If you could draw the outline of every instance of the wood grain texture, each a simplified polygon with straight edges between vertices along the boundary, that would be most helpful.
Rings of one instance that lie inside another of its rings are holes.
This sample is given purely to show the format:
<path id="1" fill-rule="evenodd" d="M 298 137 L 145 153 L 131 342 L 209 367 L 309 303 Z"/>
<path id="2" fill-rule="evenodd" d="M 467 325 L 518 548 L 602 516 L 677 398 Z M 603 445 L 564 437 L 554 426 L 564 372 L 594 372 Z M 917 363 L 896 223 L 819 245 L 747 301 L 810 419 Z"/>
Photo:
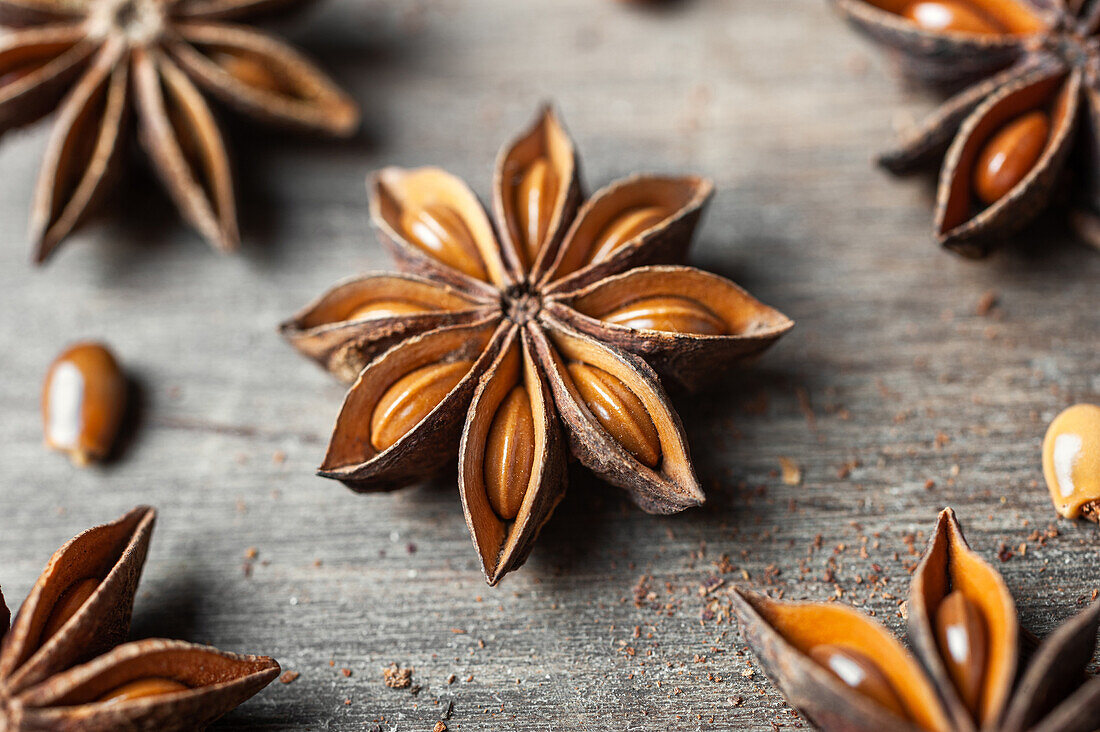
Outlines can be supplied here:
<path id="1" fill-rule="evenodd" d="M 272 687 L 219 723 L 221 729 L 431 730 L 453 702 L 448 730 L 686 730 L 787 727 L 802 724 L 768 683 L 724 614 L 730 582 L 783 587 L 788 598 L 826 598 L 837 588 L 895 628 L 911 565 L 942 505 L 955 506 L 972 545 L 1002 570 L 1028 628 L 1045 634 L 1098 586 L 1096 526 L 1056 521 L 1041 477 L 1039 445 L 1047 422 L 1070 402 L 1100 400 L 1100 256 L 1072 240 L 1053 215 L 987 262 L 967 262 L 937 250 L 931 240 L 930 177 L 898 181 L 870 166 L 873 153 L 890 145 L 893 121 L 925 113 L 933 100 L 896 82 L 887 63 L 817 1 L 694 0 L 664 11 L 640 11 L 609 0 L 333 0 L 280 29 L 331 70 L 364 106 L 364 133 L 348 145 L 253 133 L 221 114 L 235 152 L 245 245 L 238 256 L 218 256 L 182 226 L 147 173 L 131 176 L 99 220 L 74 237 L 45 270 L 32 269 L 24 229 L 47 126 L 11 133 L 0 143 L 0 372 L 1 583 L 10 603 L 18 603 L 54 549 L 76 532 L 148 501 L 161 510 L 135 612 L 134 635 L 180 638 L 239 652 L 271 654 L 301 677 Z M 523 126 L 545 98 L 557 100 L 582 154 L 591 189 L 637 169 L 712 175 L 719 188 L 692 254 L 692 263 L 730 277 L 798 323 L 768 356 L 701 399 L 677 398 L 709 502 L 675 517 L 648 516 L 579 470 L 526 566 L 493 591 L 481 579 L 450 470 L 432 484 L 368 497 L 314 476 L 344 389 L 278 339 L 275 326 L 339 278 L 389 265 L 368 226 L 363 178 L 380 165 L 438 164 L 460 175 L 486 198 L 496 148 Z M 81 472 L 42 448 L 37 398 L 45 367 L 66 342 L 89 336 L 108 340 L 141 384 L 141 421 L 119 461 Z M 419 694 L 385 687 L 381 670 L 391 662 L 413 669 Z M 779 480 L 779 457 L 793 458 L 805 475 L 798 487 Z M 1042 544 L 1027 536 L 1053 523 L 1059 534 Z M 992 289 L 998 304 L 982 317 L 977 304 Z M 1002 544 L 1014 549 L 1011 560 L 995 559 Z"/>

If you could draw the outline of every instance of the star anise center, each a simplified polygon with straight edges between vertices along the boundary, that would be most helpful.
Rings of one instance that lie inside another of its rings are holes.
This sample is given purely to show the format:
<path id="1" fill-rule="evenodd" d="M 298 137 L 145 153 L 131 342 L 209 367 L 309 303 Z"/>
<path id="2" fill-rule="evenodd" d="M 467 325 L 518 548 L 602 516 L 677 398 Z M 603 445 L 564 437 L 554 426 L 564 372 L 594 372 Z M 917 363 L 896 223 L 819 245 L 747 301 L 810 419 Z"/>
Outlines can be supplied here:
<path id="1" fill-rule="evenodd" d="M 527 283 L 521 283 L 511 287 L 502 293 L 503 310 L 506 316 L 510 320 L 518 325 L 522 325 L 536 318 L 542 309 L 542 301 L 541 296 L 534 286 Z"/>
<path id="2" fill-rule="evenodd" d="M 132 46 L 143 46 L 151 44 L 163 34 L 166 24 L 165 5 L 159 0 L 101 0 L 93 6 L 88 19 L 89 35 L 95 37 L 122 37 Z"/>

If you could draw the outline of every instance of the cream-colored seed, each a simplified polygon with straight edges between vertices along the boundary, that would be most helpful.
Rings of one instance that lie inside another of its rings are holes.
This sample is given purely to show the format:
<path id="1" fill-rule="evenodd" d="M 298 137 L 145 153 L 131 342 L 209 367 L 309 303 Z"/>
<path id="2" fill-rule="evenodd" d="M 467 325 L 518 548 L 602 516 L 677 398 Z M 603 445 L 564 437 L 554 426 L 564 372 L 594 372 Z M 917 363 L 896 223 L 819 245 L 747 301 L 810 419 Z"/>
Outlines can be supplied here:
<path id="1" fill-rule="evenodd" d="M 620 380 L 608 372 L 585 363 L 575 362 L 568 365 L 568 373 L 586 405 L 604 429 L 621 445 L 647 467 L 655 468 L 661 459 L 660 439 L 653 421 L 641 400 Z"/>
<path id="2" fill-rule="evenodd" d="M 374 408 L 371 425 L 371 444 L 379 451 L 387 449 L 395 443 L 432 411 L 469 371 L 474 362 L 467 360 L 434 363 L 415 369 L 398 380 L 388 388 Z"/>
<path id="3" fill-rule="evenodd" d="M 484 281 L 488 279 L 484 264 L 472 234 L 459 213 L 452 208 L 442 204 L 429 204 L 425 206 L 405 209 L 401 217 L 401 227 L 406 238 L 424 252 L 468 276 Z"/>
<path id="4" fill-rule="evenodd" d="M 848 686 L 872 700 L 902 719 L 908 719 L 908 715 L 895 688 L 880 667 L 868 656 L 854 649 L 832 644 L 823 644 L 811 648 L 808 654 L 814 661 L 827 670 Z"/>
<path id="5" fill-rule="evenodd" d="M 724 321 L 707 307 L 698 301 L 690 298 L 677 296 L 655 296 L 632 301 L 609 312 L 601 318 L 606 322 L 635 329 L 645 329 L 679 333 L 702 335 L 722 335 L 727 331 Z"/>
<path id="6" fill-rule="evenodd" d="M 520 239 L 517 243 L 526 259 L 527 266 L 533 264 L 545 241 L 558 196 L 559 181 L 551 163 L 547 158 L 541 157 L 531 163 L 523 172 L 516 187 L 514 207 L 518 232 Z"/>
<path id="7" fill-rule="evenodd" d="M 520 384 L 513 388 L 499 406 L 487 435 L 483 468 L 487 496 L 494 511 L 501 519 L 512 520 L 518 515 L 530 481 L 535 449 L 535 437 L 530 398 L 524 385 Z"/>
<path id="8" fill-rule="evenodd" d="M 936 609 L 934 621 L 936 636 L 942 658 L 961 700 L 973 716 L 977 717 L 988 656 L 988 635 L 984 619 L 978 606 L 960 591 L 956 590 L 947 595 Z"/>
<path id="9" fill-rule="evenodd" d="M 668 209 L 656 205 L 631 209 L 619 215 L 603 228 L 593 241 L 586 263 L 593 263 L 605 260 L 616 250 L 640 234 L 656 225 L 669 215 Z"/>

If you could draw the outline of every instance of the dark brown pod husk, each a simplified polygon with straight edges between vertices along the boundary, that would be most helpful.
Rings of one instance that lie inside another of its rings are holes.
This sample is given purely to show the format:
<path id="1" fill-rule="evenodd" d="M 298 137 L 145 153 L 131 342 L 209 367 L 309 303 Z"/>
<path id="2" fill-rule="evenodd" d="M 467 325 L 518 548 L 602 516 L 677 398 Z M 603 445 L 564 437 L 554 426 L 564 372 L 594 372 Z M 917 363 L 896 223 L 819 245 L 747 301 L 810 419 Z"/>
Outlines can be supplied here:
<path id="1" fill-rule="evenodd" d="M 352 383 L 367 364 L 387 349 L 406 338 L 445 326 L 465 324 L 485 319 L 497 306 L 492 302 L 480 299 L 462 290 L 421 277 L 380 273 L 352 277 L 336 285 L 280 326 L 280 332 L 299 352 L 315 361 L 341 380 Z M 350 316 L 371 303 L 389 300 L 407 302 L 423 307 L 423 312 L 391 316 L 356 318 Z"/>
<path id="2" fill-rule="evenodd" d="M 514 281 L 505 268 L 492 225 L 476 195 L 461 180 L 438 168 L 404 169 L 389 166 L 371 175 L 367 183 L 372 221 L 399 267 L 404 271 L 442 281 L 457 288 L 492 297 L 497 294 L 490 284 L 500 287 Z M 467 262 L 466 271 L 461 271 L 425 251 L 411 242 L 402 224 L 402 217 L 422 210 L 427 206 L 441 206 L 457 215 L 469 233 L 476 248 L 476 262 L 473 256 L 463 257 Z"/>
<path id="3" fill-rule="evenodd" d="M 884 628 L 851 608 L 835 604 L 791 603 L 774 601 L 762 595 L 734 587 L 732 608 L 743 634 L 770 678 L 799 712 L 821 730 L 856 730 L 870 732 L 887 729 L 908 730 L 951 730 L 951 725 L 932 685 L 925 677 L 918 663 Z M 910 719 L 904 720 L 845 684 L 808 655 L 812 648 L 829 644 L 854 650 L 875 661 L 897 694 Z"/>
<path id="4" fill-rule="evenodd" d="M 291 6 L 286 0 L 204 0 L 200 2 L 151 2 L 121 9 L 115 0 L 64 2 L 37 0 L 0 0 L 0 23 L 16 28 L 0 41 L 0 132 L 38 119 L 56 108 L 59 112 L 41 170 L 30 227 L 35 261 L 41 264 L 72 231 L 87 218 L 114 178 L 117 159 L 129 146 L 129 117 L 136 117 L 139 138 L 180 214 L 219 251 L 235 249 L 239 239 L 229 158 L 214 118 L 196 85 L 240 111 L 265 121 L 320 134 L 348 136 L 358 124 L 358 112 L 350 98 L 301 54 L 273 37 L 220 20 L 253 17 Z"/>
<path id="5" fill-rule="evenodd" d="M 664 378 L 686 389 L 696 390 L 726 372 L 731 362 L 755 359 L 793 326 L 793 321 L 778 311 L 763 304 L 729 280 L 694 268 L 678 266 L 652 266 L 637 268 L 600 280 L 578 291 L 553 297 L 546 307 L 548 313 L 582 332 L 642 357 Z M 726 332 L 720 335 L 638 329 L 607 322 L 602 317 L 632 302 L 661 296 L 691 299 L 722 320 Z"/>
<path id="6" fill-rule="evenodd" d="M 333 435 L 323 462 L 318 471 L 319 475 L 340 480 L 356 491 L 367 492 L 395 489 L 427 477 L 452 461 L 461 436 L 464 418 L 479 378 L 488 368 L 507 333 L 507 327 L 499 325 L 499 317 L 491 317 L 477 323 L 440 328 L 408 339 L 385 352 L 366 367 L 349 390 L 333 431 Z M 429 413 L 386 450 L 378 450 L 371 443 L 371 420 L 376 406 L 389 387 L 411 372 L 428 364 L 469 360 L 474 363 L 462 378 Z"/>
<path id="7" fill-rule="evenodd" d="M 567 430 L 573 455 L 586 467 L 607 482 L 627 490 L 634 502 L 646 512 L 664 514 L 677 512 L 689 507 L 701 505 L 705 500 L 690 460 L 687 443 L 679 417 L 668 405 L 668 400 L 653 370 L 641 359 L 576 331 L 544 314 L 542 320 L 543 329 L 530 327 L 529 331 L 560 416 Z M 655 469 L 646 466 L 606 432 L 584 403 L 564 367 L 570 360 L 592 365 L 616 377 L 642 402 L 655 427 L 660 443 L 660 460 Z"/>
<path id="8" fill-rule="evenodd" d="M 488 583 L 493 586 L 508 572 L 518 568 L 525 562 L 542 527 L 564 495 L 566 483 L 566 466 L 560 427 L 555 416 L 552 397 L 538 371 L 530 338 L 519 326 L 513 326 L 496 357 L 481 381 L 470 405 L 460 447 L 459 488 L 466 521 Z M 487 438 L 497 410 L 513 387 L 523 384 L 530 401 L 534 428 L 534 453 L 521 507 L 513 520 L 505 520 L 496 514 L 486 494 L 486 481 L 484 476 Z"/>
<path id="9" fill-rule="evenodd" d="M 451 446 L 458 447 L 460 493 L 469 530 L 487 581 L 492 585 L 525 561 L 537 534 L 564 492 L 565 448 L 603 479 L 626 489 L 645 511 L 670 514 L 704 501 L 690 460 L 682 427 L 647 357 L 692 379 L 710 362 L 757 353 L 789 327 L 789 321 L 774 311 L 757 309 L 737 286 L 683 267 L 667 272 L 663 293 L 699 284 L 728 320 L 699 307 L 658 304 L 660 326 L 680 331 L 680 336 L 651 332 L 631 334 L 628 328 L 589 330 L 567 303 L 571 297 L 586 297 L 600 284 L 639 264 L 681 260 L 713 185 L 699 177 L 634 176 L 605 188 L 583 207 L 577 207 L 582 187 L 576 149 L 555 112 L 547 105 L 525 131 L 501 150 L 494 170 L 494 223 L 465 183 L 437 168 L 385 168 L 368 179 L 372 219 L 401 269 L 413 275 L 390 280 L 423 282 L 458 299 L 436 322 L 421 314 L 373 323 L 345 323 L 356 288 L 377 292 L 385 276 L 376 275 L 336 287 L 284 326 L 284 333 L 307 355 L 346 375 L 359 366 L 361 357 L 394 343 L 363 369 L 344 402 L 320 475 L 342 480 L 358 491 L 388 490 L 428 476 L 451 460 Z M 704 343 L 694 318 L 709 319 L 711 331 L 731 331 L 728 339 Z M 643 269 L 630 282 L 651 281 Z M 468 301 L 484 308 L 462 309 Z M 621 322 L 638 323 L 618 313 Z"/>
<path id="10" fill-rule="evenodd" d="M 1021 0 L 1000 0 L 980 4 L 998 13 L 1003 13 L 1004 33 L 984 34 L 927 31 L 900 15 L 906 0 L 831 0 L 834 7 L 852 26 L 895 54 L 901 71 L 908 76 L 935 84 L 949 85 L 972 80 L 1008 66 L 1024 55 L 1028 39 L 1047 30 L 1057 20 L 1052 14 Z"/>
<path id="11" fill-rule="evenodd" d="M 853 641 L 853 626 L 868 637 L 889 638 L 887 632 L 853 611 L 831 603 L 819 605 L 776 601 L 735 588 L 733 606 L 746 638 L 770 675 L 792 703 L 823 729 L 886 729 L 884 719 L 867 716 L 868 703 L 880 714 L 890 710 L 890 695 L 882 693 L 885 684 L 865 683 L 873 674 L 855 674 L 868 694 L 836 682 L 845 676 L 827 655 L 832 669 L 822 680 L 819 673 L 826 668 L 814 650 L 817 645 L 855 652 L 878 663 L 874 670 L 889 679 L 889 689 L 910 720 L 923 729 L 1083 732 L 1094 729 L 1100 714 L 1100 679 L 1085 674 L 1095 651 L 1100 620 L 1100 603 L 1095 603 L 1062 625 L 1041 643 L 1019 628 L 1013 600 L 998 572 L 969 548 L 951 508 L 941 512 L 933 536 L 914 573 L 907 604 L 909 636 L 920 662 L 917 675 L 903 670 L 907 664 L 863 640 Z M 917 718 L 907 696 L 924 687 L 934 689 L 937 702 L 925 704 L 925 711 L 933 710 L 939 721 Z M 1033 648 L 1029 666 L 1018 676 L 1018 659 Z"/>
<path id="12" fill-rule="evenodd" d="M 967 257 L 986 256 L 993 242 L 1016 231 L 1040 213 L 1048 203 L 1054 184 L 1063 167 L 1073 141 L 1073 133 L 1077 120 L 1082 79 L 1079 72 L 1073 71 L 1067 75 L 1064 69 L 1053 72 L 1045 70 L 1030 74 L 1004 87 L 990 97 L 967 118 L 946 155 L 937 194 L 935 229 L 940 244 Z M 1051 132 L 1042 155 L 1024 178 L 1000 199 L 985 207 L 975 202 L 971 180 L 976 158 L 982 146 L 1003 124 L 1023 113 L 1043 107 L 1051 108 Z"/>
<path id="13" fill-rule="evenodd" d="M 56 675 L 16 696 L 9 702 L 10 730 L 14 732 L 37 730 L 71 730 L 104 731 L 123 729 L 156 729 L 170 732 L 203 728 L 260 691 L 279 675 L 280 665 L 271 657 L 231 654 L 209 647 L 179 641 L 148 639 L 122 645 L 90 662 Z M 97 701 L 113 690 L 133 681 L 148 678 L 170 679 L 189 688 L 184 690 L 120 702 Z"/>
<path id="14" fill-rule="evenodd" d="M 90 529 L 72 539 L 56 552 L 22 605 L 0 647 L 0 687 L 8 694 L 17 693 L 73 665 L 97 656 L 121 642 L 128 632 L 134 596 L 144 563 L 155 518 L 155 510 L 140 506 L 114 522 Z M 100 582 L 82 607 L 48 639 L 41 636 L 59 598 L 75 584 L 91 577 Z"/>
<path id="15" fill-rule="evenodd" d="M 1015 679 L 1019 648 L 1019 631 L 1013 599 L 999 574 L 968 547 L 952 509 L 945 509 L 939 517 L 935 531 L 911 581 L 908 606 L 909 635 L 915 650 L 939 688 L 957 729 L 974 729 L 975 723 L 959 697 L 945 667 L 933 627 L 933 617 L 944 598 L 951 592 L 961 592 L 980 612 L 988 637 L 988 657 L 983 674 L 981 698 L 977 728 L 989 728 L 996 725 L 1007 702 Z"/>
<path id="16" fill-rule="evenodd" d="M 500 151 L 495 168 L 493 208 L 499 224 L 500 251 L 516 282 L 526 279 L 536 283 L 541 274 L 556 255 L 569 223 L 574 219 L 582 196 L 579 161 L 573 143 L 552 106 L 546 104 L 539 112 L 530 127 Z M 539 160 L 545 161 L 552 172 L 553 192 L 544 233 L 534 255 L 525 244 L 517 214 L 517 190 L 525 173 Z"/>
<path id="17" fill-rule="evenodd" d="M 696 228 L 715 190 L 710 180 L 695 176 L 671 177 L 639 174 L 615 182 L 597 192 L 584 204 L 566 235 L 560 250 L 543 278 L 543 285 L 549 293 L 561 293 L 575 290 L 627 269 L 646 265 L 680 263 L 685 259 Z M 603 230 L 621 216 L 645 208 L 655 208 L 668 212 L 661 220 L 623 243 L 608 256 L 598 261 L 590 261 L 594 244 Z"/>

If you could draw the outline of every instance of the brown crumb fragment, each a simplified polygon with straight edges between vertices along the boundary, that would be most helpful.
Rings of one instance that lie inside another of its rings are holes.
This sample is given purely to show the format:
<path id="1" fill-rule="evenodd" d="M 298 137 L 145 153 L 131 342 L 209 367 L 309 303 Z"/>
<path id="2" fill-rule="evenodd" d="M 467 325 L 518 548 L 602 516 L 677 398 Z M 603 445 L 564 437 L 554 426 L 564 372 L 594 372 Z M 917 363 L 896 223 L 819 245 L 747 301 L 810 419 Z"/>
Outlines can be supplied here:
<path id="1" fill-rule="evenodd" d="M 390 688 L 399 689 L 409 688 L 412 684 L 412 677 L 414 669 L 412 667 L 404 668 L 400 667 L 395 663 L 391 663 L 390 666 L 383 669 L 383 676 L 385 685 Z"/>
<path id="2" fill-rule="evenodd" d="M 984 317 L 988 315 L 996 305 L 998 297 L 997 292 L 993 290 L 987 290 L 980 298 L 976 308 L 977 315 Z"/>
<path id="3" fill-rule="evenodd" d="M 796 486 L 801 484 L 802 480 L 802 471 L 799 465 L 790 458 L 786 457 L 779 457 L 778 460 L 780 464 L 783 483 L 790 486 Z"/>
<path id="4" fill-rule="evenodd" d="M 288 670 L 279 677 L 279 681 L 284 684 L 289 684 L 293 682 L 300 677 L 300 672 Z"/>

